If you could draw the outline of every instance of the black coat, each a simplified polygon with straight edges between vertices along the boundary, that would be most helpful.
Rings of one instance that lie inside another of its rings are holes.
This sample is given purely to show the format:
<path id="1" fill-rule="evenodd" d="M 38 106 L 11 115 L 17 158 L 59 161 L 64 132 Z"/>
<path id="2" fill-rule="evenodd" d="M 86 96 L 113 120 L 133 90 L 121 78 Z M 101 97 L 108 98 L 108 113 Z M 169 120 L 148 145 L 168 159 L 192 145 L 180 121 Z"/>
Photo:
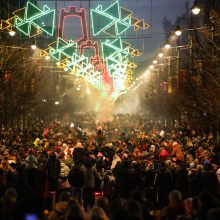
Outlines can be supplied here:
<path id="1" fill-rule="evenodd" d="M 48 178 L 51 179 L 59 179 L 59 175 L 60 173 L 61 167 L 59 159 L 55 156 L 50 156 L 48 160 L 48 164 L 47 168 L 48 172 Z"/>
<path id="2" fill-rule="evenodd" d="M 131 192 L 136 188 L 137 184 L 134 171 L 132 169 L 128 168 L 122 168 L 118 173 L 116 177 L 115 183 L 116 191 L 117 196 L 121 198 L 128 198 Z"/>
<path id="3" fill-rule="evenodd" d="M 78 187 L 80 188 L 84 186 L 85 182 L 85 178 L 84 173 L 80 165 L 76 165 L 78 166 L 75 166 L 70 170 L 68 178 L 69 184 L 73 187 Z"/>

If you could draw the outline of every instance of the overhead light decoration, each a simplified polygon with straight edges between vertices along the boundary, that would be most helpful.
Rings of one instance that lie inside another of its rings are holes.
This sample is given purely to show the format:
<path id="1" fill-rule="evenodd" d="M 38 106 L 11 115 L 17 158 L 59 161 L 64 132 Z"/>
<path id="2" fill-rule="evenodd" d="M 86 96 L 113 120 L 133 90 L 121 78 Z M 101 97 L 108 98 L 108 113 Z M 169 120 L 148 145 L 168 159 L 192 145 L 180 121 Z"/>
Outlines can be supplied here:
<path id="1" fill-rule="evenodd" d="M 183 33 L 182 32 L 179 25 L 177 25 L 175 31 L 176 36 L 180 37 L 179 36 Z"/>
<path id="2" fill-rule="evenodd" d="M 15 31 L 11 30 L 10 32 L 9 30 L 9 35 L 12 36 L 13 36 L 17 33 Z"/>
<path id="3" fill-rule="evenodd" d="M 45 57 L 46 60 L 50 60 L 50 56 L 48 55 L 46 56 Z"/>
<path id="4" fill-rule="evenodd" d="M 158 55 L 158 57 L 162 58 L 164 55 L 161 51 Z"/>
<path id="5" fill-rule="evenodd" d="M 91 92 L 89 88 L 88 87 L 86 91 L 88 95 L 91 93 Z"/>
<path id="6" fill-rule="evenodd" d="M 55 42 L 49 44 L 47 49 L 40 54 L 47 60 L 53 58 L 56 62 L 59 68 L 66 68 L 73 74 L 82 78 L 96 88 L 105 91 L 114 99 L 118 97 L 128 86 L 133 74 L 134 70 L 137 66 L 132 59 L 143 54 L 137 49 L 133 48 L 131 44 L 122 40 L 121 36 L 132 27 L 134 31 L 147 29 L 150 26 L 142 19 L 140 19 L 133 15 L 133 12 L 128 9 L 121 7 L 118 0 L 104 8 L 100 3 L 96 8 L 90 10 L 92 36 L 90 37 L 87 20 L 88 13 L 85 8 L 74 6 L 60 10 L 58 25 L 58 36 Z M 1 22 L 0 29 L 10 29 L 14 28 L 19 31 L 24 35 L 28 37 L 33 37 L 37 35 L 44 34 L 48 37 L 54 37 L 55 33 L 55 18 L 58 17 L 55 10 L 50 8 L 46 5 L 41 8 L 28 0 L 25 7 L 13 12 L 13 17 Z M 65 32 L 66 18 L 77 18 L 81 27 L 81 36 L 77 39 L 72 40 L 72 36 L 66 36 Z M 114 40 L 102 39 L 98 41 L 91 40 L 104 34 L 110 36 Z M 88 55 L 86 49 L 90 49 L 94 51 L 94 56 Z"/>
<path id="7" fill-rule="evenodd" d="M 191 9 L 191 10 L 194 15 L 198 15 L 199 14 L 201 10 L 199 6 L 198 1 L 194 1 L 194 3 Z"/>
<path id="8" fill-rule="evenodd" d="M 168 42 L 167 41 L 164 47 L 167 49 L 170 49 L 171 48 L 171 44 Z"/>
<path id="9" fill-rule="evenodd" d="M 32 50 L 34 50 L 38 47 L 34 44 L 32 44 L 31 47 Z"/>
<path id="10" fill-rule="evenodd" d="M 158 62 L 157 58 L 156 60 L 155 58 L 153 61 L 153 64 L 157 64 Z"/>

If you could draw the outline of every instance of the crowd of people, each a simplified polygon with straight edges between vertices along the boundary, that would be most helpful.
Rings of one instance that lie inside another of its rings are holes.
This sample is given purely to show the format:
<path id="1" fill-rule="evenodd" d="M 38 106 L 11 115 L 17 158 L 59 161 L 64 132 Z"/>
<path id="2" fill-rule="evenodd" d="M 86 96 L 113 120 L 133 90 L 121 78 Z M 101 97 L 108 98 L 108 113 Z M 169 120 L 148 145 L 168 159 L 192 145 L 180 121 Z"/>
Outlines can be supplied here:
<path id="1" fill-rule="evenodd" d="M 158 219 L 163 220 L 215 220 L 220 219 L 220 155 L 218 138 L 212 130 L 204 131 L 191 129 L 189 125 L 180 125 L 176 123 L 171 127 L 164 121 L 154 121 L 143 115 L 133 115 L 123 114 L 114 116 L 111 121 L 98 121 L 96 115 L 88 114 L 81 114 L 66 120 L 35 123 L 22 131 L 17 128 L 1 127 L 0 134 L 0 220 L 35 220 L 39 219 L 62 220 L 117 220 L 121 219 L 138 220 Z"/>

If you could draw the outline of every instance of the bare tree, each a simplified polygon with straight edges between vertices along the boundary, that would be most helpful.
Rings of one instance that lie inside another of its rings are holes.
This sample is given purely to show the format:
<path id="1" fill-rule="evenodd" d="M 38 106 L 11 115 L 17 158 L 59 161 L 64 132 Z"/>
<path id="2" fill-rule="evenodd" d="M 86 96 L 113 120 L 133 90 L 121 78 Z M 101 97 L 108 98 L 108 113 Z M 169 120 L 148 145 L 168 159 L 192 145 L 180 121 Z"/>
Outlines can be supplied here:
<path id="1" fill-rule="evenodd" d="M 0 48 L 0 69 L 1 73 L 0 88 L 0 105 L 1 119 L 1 123 L 6 124 L 10 124 L 16 119 L 20 118 L 29 112 L 33 107 L 36 103 L 37 98 L 40 90 L 38 90 L 39 84 L 41 80 L 41 76 L 40 65 L 39 61 L 32 59 L 32 51 L 26 48 L 1 45 Z"/>

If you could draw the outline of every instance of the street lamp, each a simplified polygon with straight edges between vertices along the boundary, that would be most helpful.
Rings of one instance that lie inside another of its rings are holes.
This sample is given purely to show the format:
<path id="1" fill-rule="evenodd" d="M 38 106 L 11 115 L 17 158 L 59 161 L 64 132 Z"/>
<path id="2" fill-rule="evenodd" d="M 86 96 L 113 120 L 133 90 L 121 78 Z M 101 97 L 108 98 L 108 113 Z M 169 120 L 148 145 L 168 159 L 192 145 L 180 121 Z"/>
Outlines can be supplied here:
<path id="1" fill-rule="evenodd" d="M 176 36 L 180 37 L 179 36 L 183 33 L 182 32 L 179 25 L 177 25 L 175 31 Z"/>
<path id="2" fill-rule="evenodd" d="M 48 54 L 45 58 L 46 60 L 50 60 L 50 56 Z"/>
<path id="3" fill-rule="evenodd" d="M 35 39 L 32 43 L 31 48 L 33 50 L 35 50 L 37 47 L 35 41 Z"/>
<path id="4" fill-rule="evenodd" d="M 166 42 L 164 47 L 166 48 L 164 49 L 170 49 L 171 47 L 171 45 L 169 41 Z"/>
<path id="5" fill-rule="evenodd" d="M 13 37 L 16 33 L 14 30 L 10 30 L 9 33 L 9 35 Z"/>
<path id="6" fill-rule="evenodd" d="M 156 60 L 155 58 L 153 61 L 153 64 L 157 64 L 158 62 L 157 58 Z"/>
<path id="7" fill-rule="evenodd" d="M 164 55 L 161 51 L 158 55 L 158 57 L 162 58 Z"/>
<path id="8" fill-rule="evenodd" d="M 194 3 L 191 9 L 191 10 L 194 15 L 198 15 L 199 14 L 201 10 L 199 6 L 198 5 L 198 1 L 194 1 Z"/>

